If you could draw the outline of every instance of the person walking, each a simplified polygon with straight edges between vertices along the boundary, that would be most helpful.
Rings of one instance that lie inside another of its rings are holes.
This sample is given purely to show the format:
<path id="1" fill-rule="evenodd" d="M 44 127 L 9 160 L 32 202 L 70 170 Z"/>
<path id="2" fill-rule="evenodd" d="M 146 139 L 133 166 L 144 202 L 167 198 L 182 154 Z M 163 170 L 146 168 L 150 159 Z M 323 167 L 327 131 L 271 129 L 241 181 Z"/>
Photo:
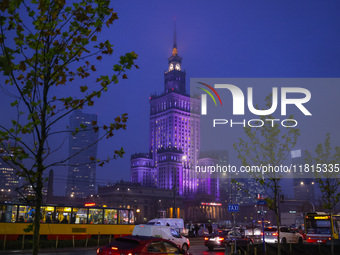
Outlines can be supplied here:
<path id="1" fill-rule="evenodd" d="M 209 234 L 212 234 L 212 231 L 213 229 L 211 224 L 209 224 L 208 229 Z"/>
<path id="2" fill-rule="evenodd" d="M 197 223 L 196 223 L 194 227 L 195 235 L 195 237 L 199 237 L 198 236 L 199 227 Z"/>

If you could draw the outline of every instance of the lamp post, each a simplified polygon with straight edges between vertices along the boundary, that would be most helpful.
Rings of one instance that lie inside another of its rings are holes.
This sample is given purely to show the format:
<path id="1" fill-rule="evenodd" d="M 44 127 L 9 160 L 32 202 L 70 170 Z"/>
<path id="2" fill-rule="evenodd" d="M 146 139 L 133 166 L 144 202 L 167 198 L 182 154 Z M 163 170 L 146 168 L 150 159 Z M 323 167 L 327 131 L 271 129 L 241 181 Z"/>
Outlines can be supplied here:
<path id="1" fill-rule="evenodd" d="M 138 207 L 136 210 L 137 216 L 136 218 L 138 219 L 136 219 L 138 224 L 140 221 L 139 217 L 140 219 L 140 210 Z"/>

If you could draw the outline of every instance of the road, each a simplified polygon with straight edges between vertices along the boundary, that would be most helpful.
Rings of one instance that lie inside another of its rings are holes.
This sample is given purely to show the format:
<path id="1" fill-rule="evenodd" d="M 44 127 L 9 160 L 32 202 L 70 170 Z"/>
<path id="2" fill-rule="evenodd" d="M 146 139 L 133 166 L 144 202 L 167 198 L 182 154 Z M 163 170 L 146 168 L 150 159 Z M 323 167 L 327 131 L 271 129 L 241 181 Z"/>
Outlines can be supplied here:
<path id="1" fill-rule="evenodd" d="M 224 255 L 224 249 L 217 249 L 213 251 L 208 251 L 208 250 L 204 245 L 204 243 L 203 238 L 190 238 L 191 246 L 189 252 L 194 255 Z M 44 250 L 39 253 L 39 254 L 48 255 L 95 255 L 96 253 L 96 248 L 80 248 L 72 249 L 68 248 L 66 249 L 58 249 L 57 251 L 49 250 Z M 13 255 L 31 254 L 30 251 L 25 251 L 23 252 L 19 250 L 15 251 L 9 251 L 5 253 L 2 251 L 0 251 L 0 254 Z"/>
<path id="2" fill-rule="evenodd" d="M 190 238 L 191 246 L 189 250 L 190 253 L 194 255 L 223 255 L 225 254 L 225 250 L 223 249 L 216 249 L 212 251 L 208 251 L 207 247 L 204 246 L 204 242 L 203 238 Z"/>

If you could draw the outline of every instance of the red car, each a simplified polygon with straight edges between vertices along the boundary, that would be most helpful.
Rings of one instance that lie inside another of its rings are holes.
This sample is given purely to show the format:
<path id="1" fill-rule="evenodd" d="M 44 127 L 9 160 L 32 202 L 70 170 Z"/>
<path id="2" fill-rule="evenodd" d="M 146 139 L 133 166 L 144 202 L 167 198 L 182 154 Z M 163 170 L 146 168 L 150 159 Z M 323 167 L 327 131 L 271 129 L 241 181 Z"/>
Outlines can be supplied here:
<path id="1" fill-rule="evenodd" d="M 152 254 L 152 255 L 157 254 L 161 255 L 176 254 L 190 255 L 191 254 L 184 251 L 179 248 L 173 243 L 169 241 L 164 239 L 146 236 L 128 236 L 124 237 L 117 238 L 112 242 L 102 247 L 97 249 L 97 255 L 137 255 L 141 254 L 145 255 Z"/>

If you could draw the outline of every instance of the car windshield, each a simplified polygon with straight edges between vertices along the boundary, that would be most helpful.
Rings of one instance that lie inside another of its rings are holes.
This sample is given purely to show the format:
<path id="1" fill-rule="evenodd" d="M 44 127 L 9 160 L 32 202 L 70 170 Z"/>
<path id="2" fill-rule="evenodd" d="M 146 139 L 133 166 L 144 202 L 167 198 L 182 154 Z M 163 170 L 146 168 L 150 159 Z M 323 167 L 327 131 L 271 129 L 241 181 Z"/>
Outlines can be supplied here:
<path id="1" fill-rule="evenodd" d="M 127 250 L 132 249 L 136 247 L 140 244 L 140 242 L 136 240 L 121 238 L 117 238 L 112 242 L 105 246 L 110 247 L 115 247 L 119 249 L 117 250 Z"/>
<path id="2" fill-rule="evenodd" d="M 172 236 L 177 238 L 181 238 L 181 236 L 177 231 L 172 228 L 170 229 L 171 233 Z"/>

